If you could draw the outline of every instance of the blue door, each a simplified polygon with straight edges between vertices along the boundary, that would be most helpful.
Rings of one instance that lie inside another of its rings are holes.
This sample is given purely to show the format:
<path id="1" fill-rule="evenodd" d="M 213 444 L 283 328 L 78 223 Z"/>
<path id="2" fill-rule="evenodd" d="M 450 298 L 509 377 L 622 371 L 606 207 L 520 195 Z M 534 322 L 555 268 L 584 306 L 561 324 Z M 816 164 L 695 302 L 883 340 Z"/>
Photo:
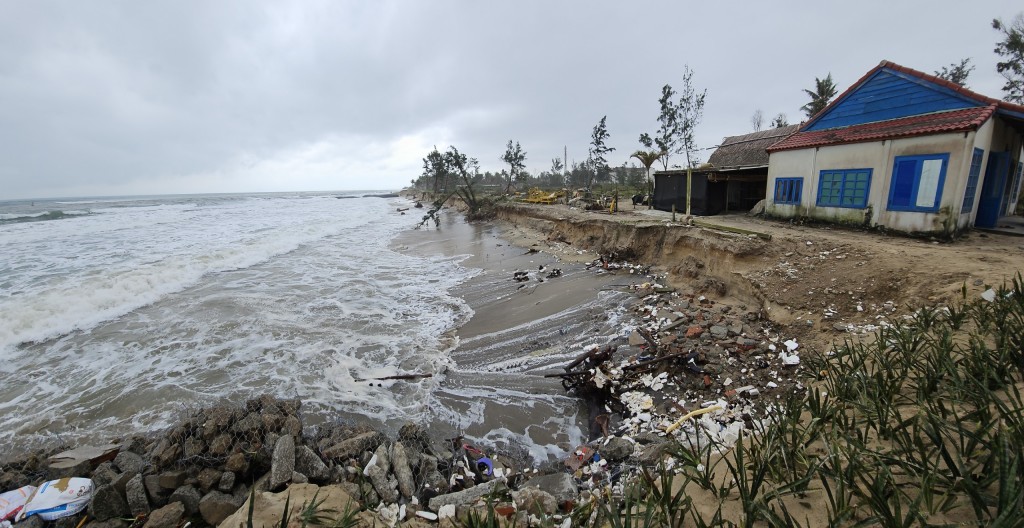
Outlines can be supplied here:
<path id="1" fill-rule="evenodd" d="M 1010 157 L 1009 152 L 991 152 L 989 158 L 974 226 L 984 228 L 995 228 L 998 220 L 1009 166 Z"/>

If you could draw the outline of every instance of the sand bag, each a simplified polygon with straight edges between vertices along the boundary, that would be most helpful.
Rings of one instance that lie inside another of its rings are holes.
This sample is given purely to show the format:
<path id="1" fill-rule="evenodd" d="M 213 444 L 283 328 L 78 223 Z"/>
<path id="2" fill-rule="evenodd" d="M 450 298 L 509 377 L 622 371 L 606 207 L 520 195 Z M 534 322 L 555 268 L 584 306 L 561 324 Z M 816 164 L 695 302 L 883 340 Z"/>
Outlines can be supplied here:
<path id="1" fill-rule="evenodd" d="M 14 490 L 0 494 L 0 521 L 13 520 L 17 514 L 21 511 L 31 496 L 37 489 L 33 486 L 25 486 Z"/>
<path id="2" fill-rule="evenodd" d="M 37 514 L 43 521 L 52 521 L 57 519 L 74 515 L 82 511 L 88 506 L 93 490 L 93 482 L 87 478 L 64 478 L 43 483 L 29 500 L 17 518 L 18 521 Z"/>

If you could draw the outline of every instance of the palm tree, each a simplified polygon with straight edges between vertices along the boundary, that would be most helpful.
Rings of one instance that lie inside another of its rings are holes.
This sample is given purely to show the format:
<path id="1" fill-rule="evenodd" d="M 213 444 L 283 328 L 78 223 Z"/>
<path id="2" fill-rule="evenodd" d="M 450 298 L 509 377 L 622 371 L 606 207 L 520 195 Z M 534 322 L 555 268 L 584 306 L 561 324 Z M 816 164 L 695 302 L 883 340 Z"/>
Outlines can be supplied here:
<path id="1" fill-rule="evenodd" d="M 650 151 L 638 150 L 629 157 L 633 158 L 637 158 L 646 169 L 648 188 L 648 201 L 649 209 L 652 205 L 652 198 L 650 174 L 650 168 L 656 161 L 666 154 L 664 151 Z"/>
<path id="2" fill-rule="evenodd" d="M 830 73 L 823 79 L 815 78 L 816 85 L 816 89 L 813 91 L 805 89 L 803 91 L 811 98 L 810 102 L 800 108 L 806 113 L 808 118 L 812 118 L 826 107 L 837 92 Z"/>

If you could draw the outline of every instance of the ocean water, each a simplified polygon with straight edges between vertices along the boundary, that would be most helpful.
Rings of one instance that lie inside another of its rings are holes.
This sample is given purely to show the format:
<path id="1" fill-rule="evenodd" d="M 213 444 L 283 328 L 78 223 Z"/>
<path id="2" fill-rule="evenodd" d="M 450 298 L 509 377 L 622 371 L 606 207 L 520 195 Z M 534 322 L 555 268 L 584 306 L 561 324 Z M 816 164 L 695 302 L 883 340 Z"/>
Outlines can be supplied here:
<path id="1" fill-rule="evenodd" d="M 492 273 L 470 263 L 470 254 L 421 248 L 410 251 L 408 241 L 483 236 L 449 217 L 449 228 L 409 237 L 419 215 L 399 215 L 396 209 L 411 204 L 403 198 L 361 197 L 366 193 L 209 195 L 0 202 L 0 457 L 56 441 L 72 444 L 161 429 L 175 423 L 186 410 L 221 402 L 239 403 L 261 393 L 303 398 L 306 424 L 355 419 L 393 430 L 411 420 L 493 443 L 518 444 L 538 458 L 558 454 L 580 440 L 578 404 L 541 376 L 522 377 L 573 357 L 585 341 L 614 335 L 615 324 L 574 323 L 584 311 L 608 304 L 602 296 L 552 312 L 537 322 L 476 331 L 461 344 L 458 329 L 474 317 L 473 303 L 483 308 L 519 290 L 492 296 L 496 285 L 509 283 L 500 266 Z M 434 376 L 414 381 L 368 381 L 388 376 L 427 373 Z M 396 248 L 394 242 L 401 234 L 407 243 Z"/>

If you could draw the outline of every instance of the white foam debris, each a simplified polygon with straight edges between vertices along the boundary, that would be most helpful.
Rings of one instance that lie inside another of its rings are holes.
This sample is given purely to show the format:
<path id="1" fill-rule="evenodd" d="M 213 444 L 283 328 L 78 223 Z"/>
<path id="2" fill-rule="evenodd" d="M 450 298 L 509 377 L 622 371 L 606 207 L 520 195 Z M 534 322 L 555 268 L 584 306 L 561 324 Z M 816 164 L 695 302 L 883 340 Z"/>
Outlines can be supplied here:
<path id="1" fill-rule="evenodd" d="M 785 347 L 786 346 L 787 350 L 791 352 L 795 350 L 799 347 L 799 345 L 795 339 L 791 339 L 784 342 Z"/>
<path id="2" fill-rule="evenodd" d="M 981 294 L 981 298 L 989 302 L 994 302 L 996 298 L 996 292 L 990 288 Z"/>

